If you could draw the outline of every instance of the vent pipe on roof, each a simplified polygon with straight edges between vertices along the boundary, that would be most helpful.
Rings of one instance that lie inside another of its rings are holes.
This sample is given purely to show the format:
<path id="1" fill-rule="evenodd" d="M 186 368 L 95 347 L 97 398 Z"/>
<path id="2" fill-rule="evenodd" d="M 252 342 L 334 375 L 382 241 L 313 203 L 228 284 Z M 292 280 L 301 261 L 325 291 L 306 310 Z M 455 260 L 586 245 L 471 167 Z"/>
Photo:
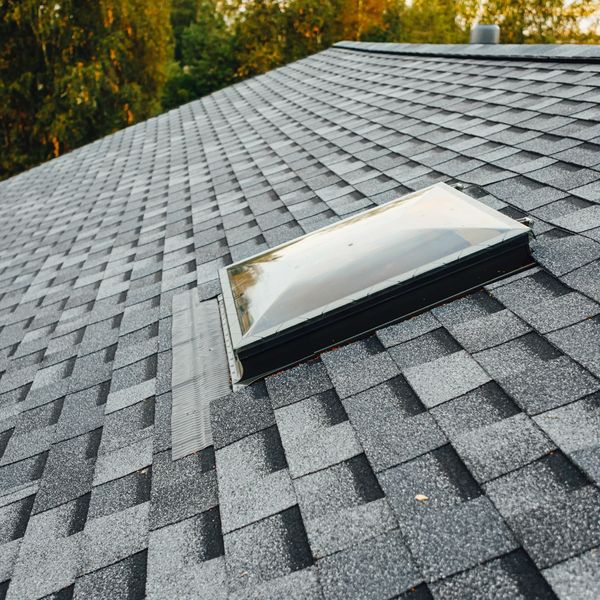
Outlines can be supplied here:
<path id="1" fill-rule="evenodd" d="M 500 37 L 500 29 L 498 25 L 488 25 L 478 24 L 473 27 L 470 34 L 470 44 L 498 44 Z"/>

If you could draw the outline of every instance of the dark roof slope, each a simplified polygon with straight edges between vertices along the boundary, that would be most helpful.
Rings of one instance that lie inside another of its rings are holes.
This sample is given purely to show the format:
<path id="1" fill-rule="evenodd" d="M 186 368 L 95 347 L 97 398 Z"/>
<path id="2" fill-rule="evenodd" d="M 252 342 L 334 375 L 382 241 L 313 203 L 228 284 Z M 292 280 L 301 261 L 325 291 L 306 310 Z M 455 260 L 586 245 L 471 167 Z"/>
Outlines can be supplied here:
<path id="1" fill-rule="evenodd" d="M 540 59 L 511 60 L 510 48 L 497 58 L 440 54 L 435 47 L 406 49 L 340 46 L 229 88 L 101 140 L 0 184 L 0 597 L 17 598 L 322 598 L 596 598 L 600 576 L 600 193 L 600 64 L 583 59 L 596 51 L 548 47 Z M 217 270 L 225 264 L 437 181 L 462 184 L 467 193 L 511 216 L 529 215 L 534 220 L 536 268 L 312 360 L 213 403 L 213 448 L 173 461 L 170 450 L 171 372 L 171 298 L 193 287 L 204 300 L 218 293 Z"/>

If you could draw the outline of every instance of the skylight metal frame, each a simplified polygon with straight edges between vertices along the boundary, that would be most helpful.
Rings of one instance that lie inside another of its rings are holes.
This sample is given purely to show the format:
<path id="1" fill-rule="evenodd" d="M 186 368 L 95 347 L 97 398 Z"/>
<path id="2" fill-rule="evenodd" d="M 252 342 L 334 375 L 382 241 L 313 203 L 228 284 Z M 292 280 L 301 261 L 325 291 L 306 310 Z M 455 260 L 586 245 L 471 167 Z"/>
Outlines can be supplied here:
<path id="1" fill-rule="evenodd" d="M 248 382 L 301 361 L 339 344 L 351 341 L 380 328 L 400 321 L 456 297 L 461 296 L 496 280 L 534 265 L 529 246 L 530 228 L 504 215 L 446 184 L 438 183 L 392 201 L 411 199 L 431 189 L 438 188 L 456 195 L 479 210 L 505 221 L 515 230 L 504 235 L 453 253 L 396 277 L 388 279 L 370 287 L 305 313 L 302 317 L 290 319 L 257 335 L 244 334 L 240 326 L 228 272 L 233 267 L 245 263 L 312 235 L 335 227 L 356 217 L 352 216 L 231 264 L 219 271 L 227 330 L 236 359 L 239 381 Z M 397 302 L 401 297 L 402 307 Z"/>

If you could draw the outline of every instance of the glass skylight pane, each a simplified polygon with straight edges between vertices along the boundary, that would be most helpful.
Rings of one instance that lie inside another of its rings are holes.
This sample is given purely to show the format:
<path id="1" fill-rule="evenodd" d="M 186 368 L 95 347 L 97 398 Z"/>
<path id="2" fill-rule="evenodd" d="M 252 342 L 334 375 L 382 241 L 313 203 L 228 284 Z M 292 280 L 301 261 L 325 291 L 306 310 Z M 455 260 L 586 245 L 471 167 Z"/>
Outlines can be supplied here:
<path id="1" fill-rule="evenodd" d="M 435 186 L 370 210 L 292 241 L 229 267 L 228 274 L 242 334 L 261 334 L 288 321 L 296 319 L 389 280 L 397 280 L 415 270 L 461 251 L 527 228 L 522 225 L 446 186 Z"/>
<path id="2" fill-rule="evenodd" d="M 255 374 L 270 371 L 386 324 L 532 264 L 528 243 L 529 228 L 444 184 L 437 184 L 351 217 L 229 266 L 221 272 L 224 305 L 233 348 L 241 370 Z"/>

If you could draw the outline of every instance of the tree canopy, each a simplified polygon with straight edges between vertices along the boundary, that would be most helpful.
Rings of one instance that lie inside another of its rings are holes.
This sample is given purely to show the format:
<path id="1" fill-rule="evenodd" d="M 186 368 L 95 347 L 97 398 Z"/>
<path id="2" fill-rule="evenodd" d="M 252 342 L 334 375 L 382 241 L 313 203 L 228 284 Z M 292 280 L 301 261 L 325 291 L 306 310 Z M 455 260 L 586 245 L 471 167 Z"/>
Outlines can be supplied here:
<path id="1" fill-rule="evenodd" d="M 572 0 L 566 2 L 562 0 L 487 0 L 482 6 L 481 20 L 497 23 L 501 28 L 501 43 L 521 44 L 526 43 L 598 43 L 598 35 L 593 26 L 594 17 L 598 15 L 599 3 L 595 0 Z M 590 28 L 585 27 L 587 21 Z"/>
<path id="2" fill-rule="evenodd" d="M 94 1 L 64 0 L 49 3 L 37 0 L 0 0 L 0 130 L 1 134 L 0 176 L 12 173 L 47 159 L 156 113 L 160 108 L 160 96 L 167 74 L 166 65 L 172 53 L 171 30 L 169 23 L 170 3 L 164 0 L 98 0 Z"/>
<path id="3" fill-rule="evenodd" d="M 235 82 L 320 51 L 341 39 L 427 43 L 466 43 L 473 22 L 492 22 L 501 25 L 501 43 L 598 43 L 599 0 L 152 0 L 0 0 L 0 179 L 169 108 L 175 107 Z"/>

